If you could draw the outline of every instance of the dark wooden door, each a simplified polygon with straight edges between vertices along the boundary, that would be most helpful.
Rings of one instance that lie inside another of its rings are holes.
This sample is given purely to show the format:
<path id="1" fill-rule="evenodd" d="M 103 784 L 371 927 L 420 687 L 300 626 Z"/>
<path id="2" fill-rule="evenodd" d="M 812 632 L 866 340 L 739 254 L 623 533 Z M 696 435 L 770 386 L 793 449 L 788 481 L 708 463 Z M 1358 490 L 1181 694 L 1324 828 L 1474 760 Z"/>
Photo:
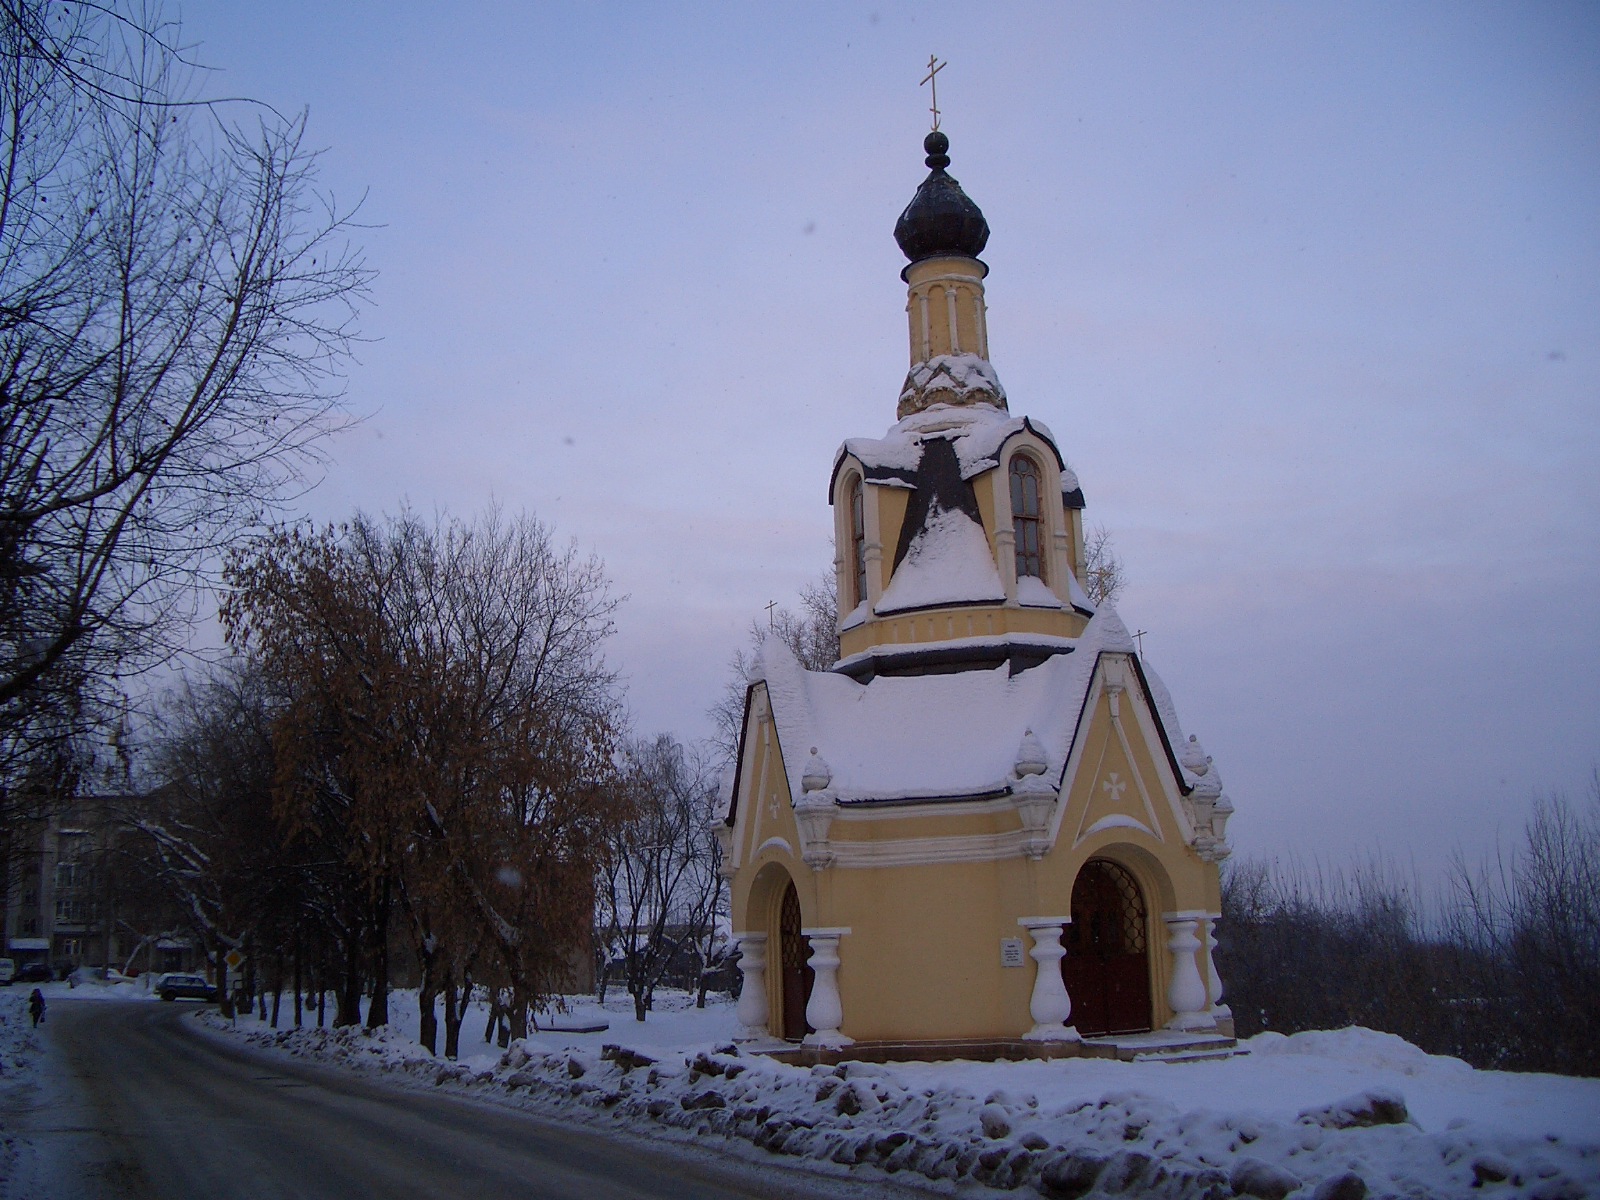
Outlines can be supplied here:
<path id="1" fill-rule="evenodd" d="M 785 892 L 780 913 L 780 936 L 783 1036 L 786 1040 L 799 1041 L 812 1030 L 805 1020 L 805 1011 L 813 983 L 814 973 L 808 962 L 809 956 L 807 942 L 801 931 L 802 917 L 796 889 L 791 881 Z"/>
<path id="2" fill-rule="evenodd" d="M 1129 871 L 1108 860 L 1090 859 L 1075 881 L 1072 896 L 1072 921 L 1064 929 L 1062 973 L 1072 1004 L 1071 1023 L 1085 1036 L 1144 1031 L 1151 1028 L 1151 1007 L 1147 951 L 1147 914 L 1141 890 Z"/>

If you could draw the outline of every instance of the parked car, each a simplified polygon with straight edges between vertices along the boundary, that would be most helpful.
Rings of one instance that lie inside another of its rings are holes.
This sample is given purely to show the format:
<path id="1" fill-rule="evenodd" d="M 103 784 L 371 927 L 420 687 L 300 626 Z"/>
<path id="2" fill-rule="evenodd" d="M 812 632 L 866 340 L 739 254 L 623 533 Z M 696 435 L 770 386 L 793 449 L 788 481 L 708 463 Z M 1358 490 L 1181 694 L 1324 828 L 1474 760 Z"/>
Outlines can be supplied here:
<path id="1" fill-rule="evenodd" d="M 53 971 L 46 963 L 28 963 L 19 968 L 15 976 L 15 983 L 35 983 L 52 982 L 56 978 Z"/>
<path id="2" fill-rule="evenodd" d="M 13 959 L 7 958 L 0 958 L 0 986 L 10 985 L 16 974 L 16 965 Z"/>
<path id="3" fill-rule="evenodd" d="M 201 976 L 193 974 L 171 973 L 162 977 L 157 987 L 157 992 L 162 1001 L 172 1001 L 179 998 L 212 1001 L 216 1000 L 216 989 Z"/>

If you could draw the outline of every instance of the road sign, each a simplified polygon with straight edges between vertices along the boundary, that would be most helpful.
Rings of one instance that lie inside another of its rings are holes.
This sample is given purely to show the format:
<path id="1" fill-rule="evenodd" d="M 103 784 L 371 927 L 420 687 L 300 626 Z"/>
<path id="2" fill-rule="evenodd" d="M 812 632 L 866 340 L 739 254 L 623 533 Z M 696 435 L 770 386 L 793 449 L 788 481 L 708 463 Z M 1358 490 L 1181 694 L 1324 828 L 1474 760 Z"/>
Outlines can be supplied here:
<path id="1" fill-rule="evenodd" d="M 232 969 L 236 969 L 241 965 L 244 960 L 244 956 L 236 949 L 229 951 L 225 956 L 224 960 L 228 967 Z"/>

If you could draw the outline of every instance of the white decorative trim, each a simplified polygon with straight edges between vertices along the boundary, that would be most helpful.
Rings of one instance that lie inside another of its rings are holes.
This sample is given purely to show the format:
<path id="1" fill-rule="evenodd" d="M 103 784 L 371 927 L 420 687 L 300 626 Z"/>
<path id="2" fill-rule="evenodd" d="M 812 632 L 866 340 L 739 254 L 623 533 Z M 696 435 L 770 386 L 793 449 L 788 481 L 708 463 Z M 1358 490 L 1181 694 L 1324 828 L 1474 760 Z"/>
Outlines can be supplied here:
<path id="1" fill-rule="evenodd" d="M 865 823 L 934 817 L 955 817 L 993 814 L 1010 811 L 1015 808 L 1014 800 L 1008 796 L 999 796 L 988 799 L 965 801 L 949 801 L 867 806 L 841 805 L 835 820 L 841 823 Z"/>
<path id="2" fill-rule="evenodd" d="M 832 841 L 830 845 L 835 856 L 833 866 L 837 868 L 867 868 L 964 862 L 984 862 L 1024 856 L 1026 832 L 1020 829 L 1003 833 L 936 838 L 901 839 L 872 842 Z"/>
<path id="3" fill-rule="evenodd" d="M 932 276 L 919 280 L 914 287 L 923 288 L 936 283 L 955 282 L 963 282 L 980 285 L 984 284 L 984 276 L 977 274 L 944 273 L 940 275 Z"/>
<path id="4" fill-rule="evenodd" d="M 1161 836 L 1136 818 L 1123 814 L 1112 814 L 1098 820 L 1080 834 L 1077 840 L 1079 844 L 1091 836 L 1106 829 L 1119 828 L 1130 828 L 1144 833 L 1159 841 Z"/>
<path id="5" fill-rule="evenodd" d="M 754 852 L 752 859 L 758 858 L 764 852 L 770 848 L 780 849 L 791 858 L 797 857 L 791 845 L 784 837 L 774 836 L 763 842 Z"/>

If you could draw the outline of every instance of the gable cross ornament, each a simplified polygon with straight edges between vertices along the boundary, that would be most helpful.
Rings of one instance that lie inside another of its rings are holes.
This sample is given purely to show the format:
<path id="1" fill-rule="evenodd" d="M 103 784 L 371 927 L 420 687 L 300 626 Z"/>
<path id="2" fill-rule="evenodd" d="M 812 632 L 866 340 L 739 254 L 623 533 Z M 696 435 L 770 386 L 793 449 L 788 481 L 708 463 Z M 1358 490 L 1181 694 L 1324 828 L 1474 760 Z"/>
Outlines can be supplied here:
<path id="1" fill-rule="evenodd" d="M 949 64 L 937 60 L 936 56 L 930 55 L 928 66 L 928 73 L 920 84 L 929 84 L 931 95 L 932 129 L 938 131 L 940 123 L 940 114 L 937 105 L 937 87 L 936 74 Z"/>

